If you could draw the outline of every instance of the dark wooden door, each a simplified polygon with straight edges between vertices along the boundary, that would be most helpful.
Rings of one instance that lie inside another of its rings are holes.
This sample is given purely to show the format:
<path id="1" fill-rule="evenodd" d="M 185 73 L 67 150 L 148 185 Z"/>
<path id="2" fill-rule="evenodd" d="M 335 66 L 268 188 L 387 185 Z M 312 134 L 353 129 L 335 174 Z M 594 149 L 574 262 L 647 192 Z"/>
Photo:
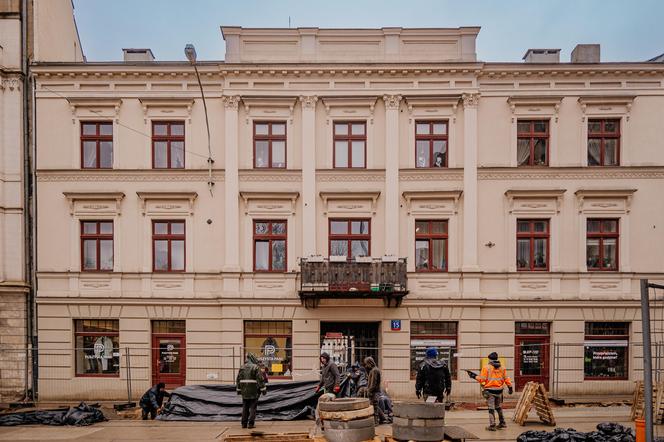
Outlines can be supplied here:
<path id="1" fill-rule="evenodd" d="M 181 334 L 154 334 L 152 341 L 152 373 L 153 385 L 160 382 L 164 382 L 167 389 L 172 389 L 186 384 L 186 353 L 185 336 Z"/>
<path id="2" fill-rule="evenodd" d="M 515 380 L 517 392 L 522 390 L 526 383 L 532 381 L 543 383 L 548 391 L 549 387 L 549 336 L 516 336 L 515 343 Z"/>

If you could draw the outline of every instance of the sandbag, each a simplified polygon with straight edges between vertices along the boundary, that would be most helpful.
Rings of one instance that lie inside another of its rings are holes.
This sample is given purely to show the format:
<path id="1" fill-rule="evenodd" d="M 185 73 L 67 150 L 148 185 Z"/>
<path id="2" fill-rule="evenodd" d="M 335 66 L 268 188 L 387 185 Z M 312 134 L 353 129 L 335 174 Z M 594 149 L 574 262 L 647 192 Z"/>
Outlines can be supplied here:
<path id="1" fill-rule="evenodd" d="M 0 416 L 0 426 L 10 426 L 39 424 L 50 425 L 58 425 L 85 426 L 100 422 L 107 420 L 99 408 L 99 404 L 89 405 L 81 402 L 78 406 L 54 410 L 38 410 L 13 413 Z"/>
<path id="2" fill-rule="evenodd" d="M 242 404 L 242 397 L 237 394 L 235 384 L 218 384 L 216 385 L 191 385 L 180 387 L 172 391 L 170 399 L 164 406 L 161 414 L 157 416 L 157 420 L 172 421 L 237 421 L 241 420 Z M 304 419 L 313 417 L 318 397 L 315 391 L 317 381 L 281 382 L 267 385 L 267 394 L 260 396 L 257 409 L 257 420 L 268 421 L 286 421 Z"/>

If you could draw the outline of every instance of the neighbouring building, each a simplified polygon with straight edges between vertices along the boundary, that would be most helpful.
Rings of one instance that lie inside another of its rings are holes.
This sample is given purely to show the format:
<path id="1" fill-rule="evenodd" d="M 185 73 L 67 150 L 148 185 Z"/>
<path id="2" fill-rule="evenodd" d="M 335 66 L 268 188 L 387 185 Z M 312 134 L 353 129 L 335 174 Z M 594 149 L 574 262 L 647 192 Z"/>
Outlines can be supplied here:
<path id="1" fill-rule="evenodd" d="M 28 349 L 34 337 L 34 321 L 29 320 L 33 313 L 33 298 L 30 288 L 30 261 L 27 257 L 31 248 L 29 237 L 31 228 L 26 215 L 26 207 L 32 196 L 25 186 L 31 181 L 25 176 L 30 174 L 29 143 L 25 142 L 30 125 L 30 87 L 27 94 L 24 81 L 27 63 L 37 60 L 53 62 L 82 62 L 83 58 L 73 17 L 73 5 L 71 0 L 0 0 L 0 255 L 0 403 L 6 403 L 28 396 L 32 386 L 31 362 Z"/>
<path id="2" fill-rule="evenodd" d="M 474 49 L 479 27 L 447 29 L 254 29 L 222 27 L 227 59 L 197 64 L 207 101 L 211 154 L 208 150 L 205 112 L 194 69 L 189 63 L 158 61 L 149 49 L 125 49 L 125 62 L 36 63 L 36 154 L 38 209 L 38 286 L 40 397 L 44 399 L 119 399 L 127 396 L 128 375 L 135 396 L 159 379 L 174 385 L 232 381 L 246 351 L 256 351 L 274 379 L 315 379 L 321 349 L 328 350 L 343 367 L 371 354 L 377 359 L 393 396 L 414 394 L 413 371 L 427 346 L 436 346 L 453 367 L 456 397 L 477 395 L 478 389 L 462 370 L 479 368 L 482 356 L 497 349 L 520 386 L 529 379 L 542 381 L 562 395 L 625 394 L 642 375 L 639 278 L 664 280 L 664 66 L 653 63 L 601 63 L 598 45 L 578 45 L 569 62 L 560 62 L 558 49 L 529 49 L 521 63 L 478 62 Z"/>

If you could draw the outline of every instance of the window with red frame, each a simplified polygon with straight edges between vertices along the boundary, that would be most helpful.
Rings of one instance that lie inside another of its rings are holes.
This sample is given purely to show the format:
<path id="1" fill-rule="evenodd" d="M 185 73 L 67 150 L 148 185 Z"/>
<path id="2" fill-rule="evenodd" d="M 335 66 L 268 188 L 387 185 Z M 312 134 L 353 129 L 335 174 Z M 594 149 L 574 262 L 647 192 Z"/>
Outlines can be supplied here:
<path id="1" fill-rule="evenodd" d="M 517 224 L 517 270 L 522 271 L 544 271 L 548 270 L 549 245 L 549 220 L 535 219 L 537 220 L 526 220 L 518 219 Z"/>
<path id="2" fill-rule="evenodd" d="M 588 119 L 588 166 L 615 166 L 619 165 L 620 159 L 620 119 Z"/>
<path id="3" fill-rule="evenodd" d="M 286 122 L 254 122 L 254 168 L 286 168 Z"/>
<path id="4" fill-rule="evenodd" d="M 185 167 L 185 143 L 184 122 L 179 121 L 175 122 L 152 121 L 153 168 L 158 169 L 179 169 Z"/>
<path id="5" fill-rule="evenodd" d="M 113 167 L 113 126 L 112 122 L 81 122 L 81 168 L 88 169 L 109 169 Z"/>
<path id="6" fill-rule="evenodd" d="M 254 221 L 254 271 L 261 272 L 285 272 L 287 264 L 287 225 L 286 221 Z"/>
<path id="7" fill-rule="evenodd" d="M 447 271 L 448 262 L 447 258 L 448 254 L 448 225 L 446 220 L 425 220 L 415 222 L 415 257 L 416 271 L 427 271 L 440 272 Z"/>
<path id="8" fill-rule="evenodd" d="M 370 233 L 370 219 L 331 219 L 329 222 L 329 256 L 345 256 L 351 259 L 360 256 L 370 256 L 370 244 L 371 240 Z"/>
<path id="9" fill-rule="evenodd" d="M 333 168 L 366 168 L 366 144 L 367 140 L 366 131 L 366 122 L 335 122 L 333 130 L 333 141 L 334 145 L 333 164 Z"/>
<path id="10" fill-rule="evenodd" d="M 629 322 L 585 322 L 584 354 L 584 380 L 628 380 L 629 358 Z"/>
<path id="11" fill-rule="evenodd" d="M 248 320 L 244 322 L 244 347 L 245 354 L 252 353 L 257 356 L 258 360 L 262 363 L 261 369 L 267 372 L 269 376 L 280 378 L 290 378 L 292 374 L 292 321 L 252 321 Z"/>
<path id="12" fill-rule="evenodd" d="M 446 362 L 450 371 L 452 379 L 457 379 L 457 346 L 458 326 L 458 322 L 440 321 L 412 321 L 410 325 L 411 330 L 410 355 L 410 369 L 411 379 L 416 379 L 417 371 L 420 365 L 425 358 L 426 349 L 430 347 L 436 348 L 438 352 L 438 359 Z"/>
<path id="13" fill-rule="evenodd" d="M 587 245 L 586 249 L 587 255 L 587 269 L 594 271 L 618 271 L 618 257 L 619 223 L 618 219 L 587 219 Z"/>
<path id="14" fill-rule="evenodd" d="M 545 120 L 517 120 L 517 164 L 520 166 L 544 166 L 548 165 L 549 146 L 549 121 Z"/>
<path id="15" fill-rule="evenodd" d="M 426 168 L 447 167 L 448 163 L 448 121 L 417 121 L 415 125 L 416 163 L 416 167 L 421 168 Z"/>
<path id="16" fill-rule="evenodd" d="M 183 272 L 185 269 L 185 221 L 153 221 L 153 271 L 158 272 Z"/>
<path id="17" fill-rule="evenodd" d="M 112 271 L 114 262 L 113 245 L 113 221 L 81 221 L 81 267 L 82 271 Z"/>
<path id="18" fill-rule="evenodd" d="M 75 372 L 77 377 L 119 377 L 119 320 L 84 319 L 74 320 L 75 336 Z"/>

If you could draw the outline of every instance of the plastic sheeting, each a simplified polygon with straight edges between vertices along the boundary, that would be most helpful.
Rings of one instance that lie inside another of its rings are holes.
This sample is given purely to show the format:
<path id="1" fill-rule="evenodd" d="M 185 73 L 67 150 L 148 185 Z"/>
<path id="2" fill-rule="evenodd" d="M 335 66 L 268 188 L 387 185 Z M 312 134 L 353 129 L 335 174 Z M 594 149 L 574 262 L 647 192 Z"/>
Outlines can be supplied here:
<path id="1" fill-rule="evenodd" d="M 36 424 L 53 425 L 62 425 L 85 426 L 108 420 L 104 416 L 98 405 L 87 405 L 82 402 L 78 406 L 67 409 L 51 410 L 38 410 L 13 413 L 0 416 L 0 426 L 11 426 Z"/>
<path id="2" fill-rule="evenodd" d="M 171 392 L 170 400 L 165 405 L 158 419 L 169 421 L 185 420 L 198 421 L 237 421 L 241 420 L 242 404 L 242 397 L 236 393 L 235 385 L 191 385 L 178 388 Z M 318 396 L 315 392 L 317 381 L 308 382 L 288 382 L 270 383 L 267 387 L 267 394 L 260 397 L 257 409 L 257 420 L 269 421 L 274 420 L 286 421 L 304 419 L 314 415 L 314 411 L 317 403 Z"/>
<path id="3" fill-rule="evenodd" d="M 597 431 L 586 433 L 577 431 L 573 429 L 566 429 L 556 428 L 553 432 L 537 431 L 528 431 L 522 434 L 517 438 L 517 442 L 635 442 L 635 433 L 633 429 L 625 427 L 616 423 L 601 423 L 597 425 Z"/>

